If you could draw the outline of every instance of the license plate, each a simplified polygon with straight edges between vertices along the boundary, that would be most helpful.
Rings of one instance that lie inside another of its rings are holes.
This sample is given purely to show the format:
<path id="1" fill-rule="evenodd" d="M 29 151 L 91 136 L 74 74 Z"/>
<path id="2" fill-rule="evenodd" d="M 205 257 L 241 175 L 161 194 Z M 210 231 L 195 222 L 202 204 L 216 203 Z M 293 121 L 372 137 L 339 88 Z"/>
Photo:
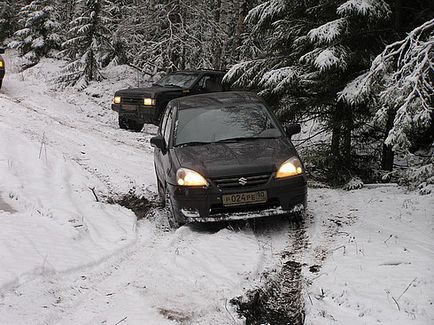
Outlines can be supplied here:
<path id="1" fill-rule="evenodd" d="M 265 203 L 267 200 L 267 192 L 265 191 L 256 191 L 258 192 L 253 192 L 241 193 L 225 195 L 222 196 L 223 204 L 225 206 L 234 206 L 250 204 L 261 203 Z"/>
<path id="2" fill-rule="evenodd" d="M 137 110 L 137 106 L 133 105 L 122 105 L 122 109 L 126 111 L 135 111 Z"/>

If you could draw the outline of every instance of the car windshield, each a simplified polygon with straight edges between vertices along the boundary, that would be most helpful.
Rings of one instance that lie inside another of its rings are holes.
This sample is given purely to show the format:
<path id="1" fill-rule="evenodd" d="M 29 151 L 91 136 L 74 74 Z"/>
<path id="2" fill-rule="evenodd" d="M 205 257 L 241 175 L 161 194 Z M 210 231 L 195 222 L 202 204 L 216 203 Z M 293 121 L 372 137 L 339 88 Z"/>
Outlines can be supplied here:
<path id="1" fill-rule="evenodd" d="M 190 88 L 196 80 L 198 78 L 198 74 L 186 73 L 174 73 L 166 76 L 156 83 L 159 86 L 169 87 L 172 86 L 184 88 Z"/>
<path id="2" fill-rule="evenodd" d="M 198 108 L 185 109 L 179 110 L 177 118 L 174 136 L 174 142 L 175 146 L 190 145 L 221 142 L 236 142 L 246 140 L 251 140 L 265 138 L 277 138 L 282 136 L 281 132 L 274 122 L 265 106 L 260 103 L 248 103 L 234 106 L 221 106 Z"/>

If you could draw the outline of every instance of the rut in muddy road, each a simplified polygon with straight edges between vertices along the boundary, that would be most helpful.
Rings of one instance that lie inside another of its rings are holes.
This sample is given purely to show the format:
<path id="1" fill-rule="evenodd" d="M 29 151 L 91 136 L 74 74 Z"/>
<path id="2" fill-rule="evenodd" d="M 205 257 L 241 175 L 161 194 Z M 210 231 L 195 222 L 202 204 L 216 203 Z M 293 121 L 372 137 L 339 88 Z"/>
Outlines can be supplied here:
<path id="1" fill-rule="evenodd" d="M 304 306 L 303 284 L 302 273 L 302 266 L 301 262 L 304 251 L 309 245 L 306 233 L 306 222 L 304 222 L 290 220 L 288 226 L 290 230 L 288 234 L 289 238 L 288 245 L 281 255 L 282 265 L 278 266 L 275 270 L 262 274 L 259 287 L 248 291 L 244 295 L 232 299 L 231 303 L 236 306 L 238 313 L 245 318 L 247 325 L 258 325 L 263 324 L 278 325 L 282 324 L 299 325 L 304 324 L 305 313 Z"/>

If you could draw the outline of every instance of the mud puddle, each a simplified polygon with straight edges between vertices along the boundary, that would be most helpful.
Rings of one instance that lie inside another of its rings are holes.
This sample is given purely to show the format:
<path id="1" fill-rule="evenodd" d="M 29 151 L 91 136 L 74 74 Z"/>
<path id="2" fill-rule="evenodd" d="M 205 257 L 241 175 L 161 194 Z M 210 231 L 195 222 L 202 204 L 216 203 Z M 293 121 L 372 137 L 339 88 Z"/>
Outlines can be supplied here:
<path id="1" fill-rule="evenodd" d="M 157 197 L 148 197 L 144 195 L 138 195 L 132 190 L 126 194 L 116 197 L 109 197 L 107 200 L 108 203 L 113 204 L 118 204 L 131 210 L 134 212 L 138 220 L 143 219 L 149 216 L 150 210 L 157 208 L 159 205 Z"/>

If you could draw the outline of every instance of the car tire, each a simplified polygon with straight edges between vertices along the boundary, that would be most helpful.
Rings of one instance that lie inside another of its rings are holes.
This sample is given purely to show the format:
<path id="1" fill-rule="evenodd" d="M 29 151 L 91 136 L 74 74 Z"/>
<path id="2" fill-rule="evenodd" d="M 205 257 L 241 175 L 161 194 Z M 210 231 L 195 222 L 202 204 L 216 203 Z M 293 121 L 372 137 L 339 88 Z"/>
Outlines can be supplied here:
<path id="1" fill-rule="evenodd" d="M 165 208 L 166 204 L 165 193 L 164 188 L 158 176 L 157 171 L 156 173 L 157 185 L 157 189 L 158 193 L 159 203 L 162 208 Z M 154 163 L 154 167 L 155 169 L 155 165 Z"/>
<path id="2" fill-rule="evenodd" d="M 1 90 L 2 86 L 3 79 L 0 79 L 0 88 Z"/>
<path id="3" fill-rule="evenodd" d="M 306 220 L 306 203 L 304 203 L 303 206 L 303 208 L 299 210 L 291 212 L 290 215 L 291 220 L 297 222 L 302 222 L 305 218 Z"/>
<path id="4" fill-rule="evenodd" d="M 136 132 L 140 132 L 143 129 L 144 123 L 137 122 L 132 120 L 130 120 L 130 129 Z"/>
<path id="5" fill-rule="evenodd" d="M 167 212 L 169 225 L 172 229 L 176 229 L 178 228 L 184 224 L 184 222 L 180 221 L 178 216 L 176 212 L 173 207 L 172 201 L 168 192 L 166 188 L 165 195 L 165 207 Z"/>
<path id="6" fill-rule="evenodd" d="M 120 116 L 118 117 L 119 127 L 122 129 L 128 130 L 129 128 L 129 123 L 128 119 L 127 119 L 123 117 Z"/>

